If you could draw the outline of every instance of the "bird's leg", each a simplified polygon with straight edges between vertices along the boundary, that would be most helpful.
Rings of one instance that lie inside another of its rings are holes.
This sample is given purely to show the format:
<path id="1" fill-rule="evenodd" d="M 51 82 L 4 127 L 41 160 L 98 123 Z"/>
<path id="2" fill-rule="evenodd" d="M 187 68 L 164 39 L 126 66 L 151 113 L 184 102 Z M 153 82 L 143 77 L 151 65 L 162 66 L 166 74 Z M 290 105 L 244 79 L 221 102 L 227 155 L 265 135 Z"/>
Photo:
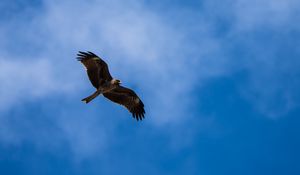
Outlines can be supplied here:
<path id="1" fill-rule="evenodd" d="M 86 102 L 84 103 L 89 103 L 91 101 L 95 98 L 102 93 L 102 89 L 97 89 L 97 91 L 96 91 L 91 95 L 81 100 L 82 101 Z"/>

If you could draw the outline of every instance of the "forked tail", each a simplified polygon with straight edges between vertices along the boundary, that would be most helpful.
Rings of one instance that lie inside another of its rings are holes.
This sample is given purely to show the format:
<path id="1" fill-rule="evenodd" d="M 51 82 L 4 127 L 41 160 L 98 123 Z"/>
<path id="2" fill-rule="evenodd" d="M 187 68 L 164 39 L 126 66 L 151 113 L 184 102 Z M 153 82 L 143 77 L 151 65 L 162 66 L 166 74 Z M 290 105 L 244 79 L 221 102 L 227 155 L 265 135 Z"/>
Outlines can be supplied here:
<path id="1" fill-rule="evenodd" d="M 95 91 L 92 95 L 91 95 L 81 100 L 82 101 L 86 103 L 88 103 L 94 99 L 95 98 L 103 92 L 100 90 Z"/>

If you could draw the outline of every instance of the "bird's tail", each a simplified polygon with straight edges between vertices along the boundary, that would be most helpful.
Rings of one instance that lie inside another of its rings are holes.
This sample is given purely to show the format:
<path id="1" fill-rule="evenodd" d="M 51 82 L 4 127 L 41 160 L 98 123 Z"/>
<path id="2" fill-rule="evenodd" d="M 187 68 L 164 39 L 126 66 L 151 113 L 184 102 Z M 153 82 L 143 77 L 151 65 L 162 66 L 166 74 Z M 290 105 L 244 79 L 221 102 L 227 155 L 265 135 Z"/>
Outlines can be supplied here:
<path id="1" fill-rule="evenodd" d="M 98 90 L 91 95 L 81 100 L 82 101 L 86 103 L 88 103 L 94 99 L 95 98 L 103 92 L 100 90 Z"/>

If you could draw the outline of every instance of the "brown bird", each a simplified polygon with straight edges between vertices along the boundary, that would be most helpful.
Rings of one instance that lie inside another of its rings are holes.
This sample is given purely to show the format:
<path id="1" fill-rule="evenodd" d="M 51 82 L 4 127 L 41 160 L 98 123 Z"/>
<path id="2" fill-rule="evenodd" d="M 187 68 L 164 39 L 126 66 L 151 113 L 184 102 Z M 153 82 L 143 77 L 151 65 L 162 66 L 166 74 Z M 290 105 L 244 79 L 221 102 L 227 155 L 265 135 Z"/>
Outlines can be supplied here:
<path id="1" fill-rule="evenodd" d="M 86 68 L 89 79 L 92 84 L 97 90 L 91 95 L 81 100 L 88 103 L 101 94 L 106 98 L 110 100 L 127 108 L 131 112 L 133 117 L 137 120 L 142 120 L 145 114 L 144 105 L 141 100 L 134 91 L 128 88 L 121 86 L 121 81 L 112 77 L 109 71 L 108 66 L 100 57 L 91 52 L 83 52 L 79 51 L 78 55 L 77 60 L 81 62 L 84 66 Z"/>

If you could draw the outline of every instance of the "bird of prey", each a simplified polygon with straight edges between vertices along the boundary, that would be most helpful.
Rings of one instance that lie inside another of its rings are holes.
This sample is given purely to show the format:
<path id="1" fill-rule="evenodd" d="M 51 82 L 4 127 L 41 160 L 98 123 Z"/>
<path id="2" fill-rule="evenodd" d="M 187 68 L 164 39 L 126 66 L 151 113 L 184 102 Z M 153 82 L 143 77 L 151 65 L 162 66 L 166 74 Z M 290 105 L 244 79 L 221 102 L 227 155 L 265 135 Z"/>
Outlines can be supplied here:
<path id="1" fill-rule="evenodd" d="M 127 108 L 131 112 L 133 117 L 137 120 L 143 120 L 145 112 L 144 108 L 144 104 L 134 91 L 128 88 L 121 86 L 121 81 L 112 77 L 109 71 L 108 66 L 100 57 L 91 52 L 83 52 L 79 51 L 77 59 L 79 61 L 83 64 L 86 69 L 88 77 L 91 83 L 97 90 L 91 95 L 81 100 L 86 103 L 88 103 L 101 94 L 106 98 L 110 100 Z"/>

